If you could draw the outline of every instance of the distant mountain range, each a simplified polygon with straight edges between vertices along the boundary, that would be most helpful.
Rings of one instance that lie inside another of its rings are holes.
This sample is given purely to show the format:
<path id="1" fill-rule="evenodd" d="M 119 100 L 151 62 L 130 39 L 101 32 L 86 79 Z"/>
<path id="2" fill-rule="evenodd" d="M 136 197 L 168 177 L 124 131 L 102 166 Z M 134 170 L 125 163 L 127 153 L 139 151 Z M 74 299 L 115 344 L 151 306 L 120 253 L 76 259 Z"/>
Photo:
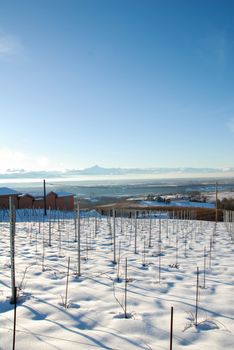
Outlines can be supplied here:
<path id="1" fill-rule="evenodd" d="M 95 176 L 117 175 L 122 176 L 135 176 L 139 177 L 140 175 L 149 177 L 150 175 L 159 177 L 160 175 L 164 176 L 166 175 L 170 176 L 179 177 L 188 175 L 189 177 L 193 176 L 196 177 L 200 176 L 205 177 L 219 176 L 221 177 L 234 176 L 234 168 L 228 168 L 224 169 L 218 168 L 194 168 L 190 167 L 180 168 L 106 168 L 97 165 L 84 169 L 72 169 L 64 171 L 27 171 L 23 169 L 9 169 L 4 173 L 0 173 L 0 179 L 15 179 L 26 178 L 30 179 L 37 178 L 66 178 L 80 176 L 84 175 Z"/>

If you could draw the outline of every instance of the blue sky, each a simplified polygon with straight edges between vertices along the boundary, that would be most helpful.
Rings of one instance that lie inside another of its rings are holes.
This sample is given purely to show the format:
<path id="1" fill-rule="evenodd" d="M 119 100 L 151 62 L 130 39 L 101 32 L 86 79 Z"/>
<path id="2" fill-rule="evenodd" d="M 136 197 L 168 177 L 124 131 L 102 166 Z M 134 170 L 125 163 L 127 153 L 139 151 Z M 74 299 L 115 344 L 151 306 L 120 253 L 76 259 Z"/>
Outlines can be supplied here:
<path id="1" fill-rule="evenodd" d="M 97 164 L 107 167 L 216 167 L 227 168 L 234 165 L 234 1 L 228 0 L 117 0 L 54 0 L 6 1 L 0 0 L 0 113 L 1 127 L 0 150 L 0 171 L 9 168 L 44 169 L 82 168 Z"/>

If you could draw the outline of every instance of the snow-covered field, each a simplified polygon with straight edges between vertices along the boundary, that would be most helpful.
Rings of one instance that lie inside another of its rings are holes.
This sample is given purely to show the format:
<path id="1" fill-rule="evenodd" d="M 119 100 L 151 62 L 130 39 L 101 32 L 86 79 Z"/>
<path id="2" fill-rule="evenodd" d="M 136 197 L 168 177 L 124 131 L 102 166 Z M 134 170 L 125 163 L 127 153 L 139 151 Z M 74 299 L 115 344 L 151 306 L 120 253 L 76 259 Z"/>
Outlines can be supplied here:
<path id="1" fill-rule="evenodd" d="M 141 200 L 139 204 L 143 206 L 151 206 L 153 207 L 162 206 L 162 205 L 166 207 L 167 206 L 187 207 L 204 208 L 215 208 L 215 205 L 212 203 L 208 202 L 194 202 L 187 200 L 180 200 L 176 201 L 174 200 L 169 203 L 165 203 L 154 201 L 149 201 Z"/>
<path id="2" fill-rule="evenodd" d="M 233 246 L 234 224 L 195 221 L 191 220 L 169 220 L 165 217 L 132 219 L 110 218 L 91 215 L 82 216 L 80 221 L 81 245 L 80 277 L 78 274 L 78 245 L 76 241 L 79 224 L 76 220 L 54 212 L 50 220 L 40 222 L 40 217 L 19 216 L 16 224 L 15 253 L 16 280 L 18 288 L 16 350 L 93 349 L 169 349 L 171 305 L 174 309 L 173 349 L 226 349 L 233 349 L 234 339 L 234 289 Z M 8 218 L 0 214 L 0 350 L 12 349 L 12 336 L 14 307 L 9 302 L 11 294 L 10 231 Z M 195 327 L 196 272 L 197 265 L 200 269 L 199 284 L 198 321 Z M 66 301 L 66 283 L 68 279 L 67 302 Z M 68 275 L 68 262 L 70 256 L 70 269 Z M 125 279 L 127 262 L 127 282 Z M 125 285 L 128 289 L 125 295 Z"/>

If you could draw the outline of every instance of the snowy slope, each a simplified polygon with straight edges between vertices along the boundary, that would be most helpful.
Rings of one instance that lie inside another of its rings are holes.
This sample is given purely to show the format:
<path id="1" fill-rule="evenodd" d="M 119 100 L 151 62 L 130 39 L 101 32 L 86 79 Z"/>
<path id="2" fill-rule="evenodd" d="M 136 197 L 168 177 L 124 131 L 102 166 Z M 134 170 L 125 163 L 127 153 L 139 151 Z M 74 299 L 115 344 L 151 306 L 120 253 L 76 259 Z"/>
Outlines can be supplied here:
<path id="1" fill-rule="evenodd" d="M 174 349 L 232 349 L 234 344 L 233 263 L 233 224 L 216 223 L 187 220 L 169 220 L 164 218 L 142 219 L 115 218 L 115 229 L 113 218 L 86 216 L 81 217 L 81 276 L 77 277 L 78 261 L 78 243 L 74 242 L 77 232 L 77 222 L 61 213 L 54 214 L 49 221 L 41 222 L 40 216 L 32 216 L 26 220 L 16 224 L 16 277 L 18 292 L 16 346 L 16 350 L 31 349 L 35 350 L 74 349 L 169 349 L 170 307 L 174 306 L 174 328 L 173 343 Z M 0 224 L 0 350 L 12 349 L 13 307 L 9 302 L 11 294 L 11 276 L 9 246 L 9 223 L 5 218 Z M 194 325 L 196 285 L 196 267 L 200 267 L 198 325 Z M 127 314 L 128 318 L 124 318 L 125 259 L 127 258 Z M 66 289 L 68 258 L 70 256 L 70 265 L 67 307 L 64 306 Z M 206 247 L 205 262 L 205 286 L 204 283 L 204 247 Z M 116 232 L 116 252 L 114 256 L 114 232 Z M 49 246 L 49 232 L 51 232 L 51 246 Z M 118 263 L 120 264 L 113 264 L 114 257 Z"/>

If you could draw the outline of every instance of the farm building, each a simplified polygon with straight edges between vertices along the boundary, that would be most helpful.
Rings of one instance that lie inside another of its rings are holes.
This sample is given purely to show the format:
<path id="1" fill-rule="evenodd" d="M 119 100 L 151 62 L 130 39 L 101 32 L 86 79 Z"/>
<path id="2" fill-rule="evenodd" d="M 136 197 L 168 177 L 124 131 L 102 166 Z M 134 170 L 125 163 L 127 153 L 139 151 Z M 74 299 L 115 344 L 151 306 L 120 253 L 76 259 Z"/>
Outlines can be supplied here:
<path id="1" fill-rule="evenodd" d="M 46 195 L 46 206 L 48 210 L 49 208 L 53 210 L 56 210 L 57 209 L 56 200 L 57 196 L 55 192 L 52 191 L 50 192 Z M 44 205 L 43 206 L 44 208 Z"/>
<path id="2" fill-rule="evenodd" d="M 12 189 L 4 187 L 0 188 L 0 189 L 0 208 L 9 209 L 9 198 L 12 197 L 14 198 L 14 202 L 16 209 L 33 209 L 31 208 L 40 209 L 44 208 L 44 196 L 34 196 L 27 193 L 23 194 Z M 61 210 L 67 210 L 69 211 L 74 210 L 74 194 L 66 192 L 58 192 L 50 191 L 46 196 L 46 208 L 54 210 L 60 209 Z"/>
<path id="3" fill-rule="evenodd" d="M 12 197 L 13 197 L 15 207 L 18 208 L 18 197 L 20 194 L 19 192 L 14 190 L 7 187 L 1 187 L 0 190 L 0 208 L 3 209 L 8 209 L 9 207 L 9 198 Z"/>
<path id="4" fill-rule="evenodd" d="M 57 208 L 57 209 L 64 210 L 62 209 L 70 210 L 74 210 L 74 195 L 70 193 L 66 192 L 57 192 L 56 204 Z"/>
<path id="5" fill-rule="evenodd" d="M 68 211 L 74 210 L 74 194 L 66 192 L 57 192 L 50 191 L 46 196 L 46 208 L 49 209 L 49 208 L 53 210 L 70 210 Z M 33 207 L 37 209 L 40 208 L 44 208 L 44 197 L 42 196 L 37 196 L 39 197 L 35 197 Z"/>
<path id="6" fill-rule="evenodd" d="M 26 193 L 27 194 L 20 194 L 18 197 L 18 208 L 21 209 L 29 208 L 33 208 L 34 204 L 34 198 L 35 200 L 34 196 L 31 195 Z"/>
<path id="7" fill-rule="evenodd" d="M 33 208 L 38 209 L 40 209 L 44 208 L 44 200 L 43 196 L 37 196 L 34 198 L 33 207 Z"/>

